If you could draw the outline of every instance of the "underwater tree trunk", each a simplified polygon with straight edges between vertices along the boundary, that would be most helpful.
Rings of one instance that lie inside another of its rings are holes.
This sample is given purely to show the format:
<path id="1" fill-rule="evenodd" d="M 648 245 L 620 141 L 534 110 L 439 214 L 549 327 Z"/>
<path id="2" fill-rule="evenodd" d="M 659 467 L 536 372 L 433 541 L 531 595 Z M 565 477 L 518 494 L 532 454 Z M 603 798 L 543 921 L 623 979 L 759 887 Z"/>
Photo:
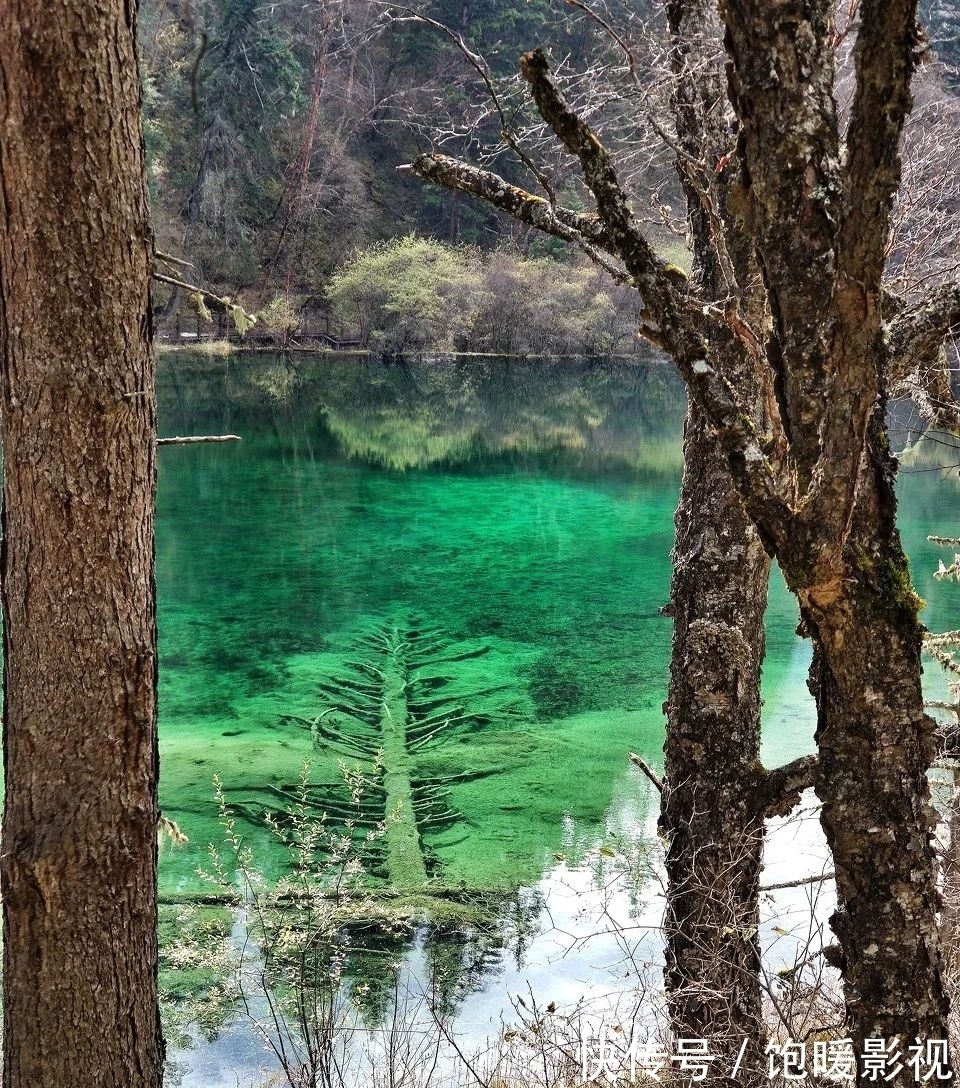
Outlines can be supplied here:
<path id="1" fill-rule="evenodd" d="M 156 658 L 153 564 L 155 421 L 148 296 L 151 238 L 144 176 L 133 2 L 65 0 L 52 9 L 36 0 L 7 0 L 0 8 L 0 275 L 4 470 L 2 580 L 4 676 L 3 736 L 5 791 L 2 853 L 4 1048 L 3 1084 L 8 1088 L 160 1088 L 163 1053 L 157 1004 L 156 866 L 157 835 Z"/>
<path id="2" fill-rule="evenodd" d="M 763 1073 L 764 1032 L 759 981 L 758 906 L 765 812 L 756 804 L 760 743 L 760 672 L 764 651 L 763 623 L 770 563 L 717 456 L 701 412 L 693 405 L 688 416 L 684 441 L 684 474 L 677 514 L 671 604 L 675 625 L 667 715 L 664 787 L 660 826 L 667 840 L 666 983 L 674 1036 L 706 1040 L 718 1059 L 708 1075 L 712 1083 L 760 1083 Z M 737 1080 L 728 1079 L 745 1041 L 747 1045 Z"/>
<path id="3" fill-rule="evenodd" d="M 382 671 L 381 733 L 383 740 L 382 755 L 384 771 L 383 784 L 385 795 L 387 870 L 390 884 L 397 889 L 423 888 L 428 883 L 421 839 L 414 807 L 414 795 L 411 777 L 412 762 L 408 745 L 407 730 L 409 717 L 407 693 L 409 682 L 405 651 L 406 641 L 396 626 L 390 633 L 389 646 Z"/>

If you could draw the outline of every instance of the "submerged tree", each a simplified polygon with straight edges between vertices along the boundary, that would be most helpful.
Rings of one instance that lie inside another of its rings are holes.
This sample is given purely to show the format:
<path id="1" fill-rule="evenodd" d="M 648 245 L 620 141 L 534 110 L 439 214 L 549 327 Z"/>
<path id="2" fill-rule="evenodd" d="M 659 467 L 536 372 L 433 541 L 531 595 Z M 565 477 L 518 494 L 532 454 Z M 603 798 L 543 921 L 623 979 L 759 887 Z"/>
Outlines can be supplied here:
<path id="1" fill-rule="evenodd" d="M 155 637 L 153 573 L 154 403 L 148 298 L 151 235 L 144 178 L 135 36 L 136 3 L 108 0 L 95 5 L 69 0 L 50 11 L 35 0 L 13 0 L 0 6 L 0 298 L 0 332 L 4 471 L 2 577 L 4 684 L 3 742 L 5 779 L 2 875 L 4 938 L 4 1084 L 10 1088 L 117 1088 L 123 1084 L 160 1088 L 163 1050 L 157 1011 Z"/>
<path id="2" fill-rule="evenodd" d="M 688 436 L 699 426 L 722 461 L 766 552 L 777 559 L 798 602 L 804 631 L 815 643 L 811 683 L 818 710 L 816 788 L 823 803 L 822 821 L 835 861 L 839 907 L 831 923 L 840 943 L 831 956 L 843 971 L 850 1032 L 857 1054 L 868 1036 L 908 1043 L 945 1038 L 947 1006 L 937 934 L 937 897 L 926 772 L 933 755 L 932 724 L 924 711 L 920 687 L 921 624 L 895 521 L 894 469 L 883 422 L 887 388 L 904 370 L 936 364 L 944 335 L 960 316 L 960 287 L 947 285 L 908 299 L 895 297 L 883 284 L 892 211 L 901 178 L 899 144 L 911 104 L 909 85 L 916 61 L 915 3 L 862 3 L 853 58 L 855 84 L 845 130 L 834 98 L 837 34 L 829 3 L 749 2 L 721 6 L 731 111 L 726 130 L 695 93 L 674 103 L 677 150 L 699 265 L 690 280 L 659 257 L 631 208 L 612 158 L 588 123 L 570 106 L 543 53 L 526 53 L 520 66 L 541 115 L 580 167 L 597 211 L 585 214 L 512 187 L 495 175 L 438 155 L 422 156 L 412 168 L 425 179 L 473 193 L 527 222 L 616 258 L 645 303 L 642 331 L 669 352 L 685 380 L 694 406 Z M 704 33 L 695 4 L 669 4 L 675 65 L 702 48 Z M 778 804 L 780 787 L 808 764 L 758 779 L 755 798 Z M 753 677 L 743 673 L 714 690 L 701 687 L 696 698 L 719 707 Z M 706 639 L 689 643 L 698 660 L 725 647 Z M 700 759 L 717 758 L 703 743 L 712 729 L 697 737 Z M 914 1073 L 906 1066 L 891 1076 L 905 1083 Z M 715 515 L 701 528 L 706 539 L 716 528 Z"/>

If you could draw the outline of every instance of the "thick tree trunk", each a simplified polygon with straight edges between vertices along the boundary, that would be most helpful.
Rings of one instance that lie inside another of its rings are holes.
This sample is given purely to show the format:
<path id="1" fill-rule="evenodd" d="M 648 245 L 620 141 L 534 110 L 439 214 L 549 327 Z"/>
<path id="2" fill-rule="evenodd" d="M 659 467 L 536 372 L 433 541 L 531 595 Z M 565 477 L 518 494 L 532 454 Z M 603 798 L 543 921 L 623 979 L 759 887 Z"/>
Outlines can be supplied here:
<path id="1" fill-rule="evenodd" d="M 758 904 L 764 821 L 757 797 L 760 739 L 759 680 L 764 651 L 763 626 L 770 564 L 734 490 L 699 410 L 693 406 L 687 419 L 684 446 L 684 475 L 677 515 L 671 605 L 675 621 L 665 754 L 666 758 L 661 827 L 667 838 L 666 981 L 674 1035 L 707 1040 L 718 1060 L 709 1073 L 712 1083 L 759 1084 L 765 1080 L 764 1037 L 759 981 Z M 745 1041 L 747 1045 L 738 1078 L 729 1077 Z"/>
<path id="2" fill-rule="evenodd" d="M 156 849 L 155 616 L 152 566 L 155 428 L 148 295 L 151 240 L 144 180 L 133 2 L 66 0 L 52 9 L 36 0 L 6 0 L 0 9 L 0 274 L 4 474 L 2 579 L 3 585 L 5 802 L 1 869 L 4 925 L 4 1085 L 8 1088 L 159 1088 L 162 1052 L 156 996 Z"/>

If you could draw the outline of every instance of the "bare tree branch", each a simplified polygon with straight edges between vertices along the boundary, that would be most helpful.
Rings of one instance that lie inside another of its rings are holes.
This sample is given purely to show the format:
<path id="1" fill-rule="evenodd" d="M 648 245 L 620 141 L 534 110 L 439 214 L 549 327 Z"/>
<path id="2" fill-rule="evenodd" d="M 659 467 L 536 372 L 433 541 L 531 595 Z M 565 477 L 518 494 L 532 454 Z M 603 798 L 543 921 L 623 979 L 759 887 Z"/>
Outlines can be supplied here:
<path id="1" fill-rule="evenodd" d="M 814 786 L 818 765 L 817 757 L 812 755 L 798 758 L 789 763 L 769 771 L 764 772 L 758 786 L 754 801 L 758 809 L 767 817 L 786 815 L 799 803 L 800 795 L 805 789 Z"/>
<path id="2" fill-rule="evenodd" d="M 476 196 L 505 212 L 513 218 L 580 247 L 596 263 L 602 267 L 619 283 L 632 285 L 632 277 L 599 250 L 616 256 L 616 251 L 603 225 L 597 216 L 575 211 L 553 203 L 511 184 L 495 173 L 477 168 L 446 155 L 434 153 L 422 155 L 411 164 L 402 166 L 396 169 L 411 172 L 422 179 L 444 187 Z"/>
<path id="3" fill-rule="evenodd" d="M 909 396 L 923 419 L 937 429 L 954 432 L 960 430 L 960 408 L 953 393 L 944 342 L 951 329 L 960 326 L 960 282 L 936 287 L 918 302 L 899 311 L 885 326 L 888 349 L 887 389 L 891 394 Z"/>
<path id="4" fill-rule="evenodd" d="M 241 441 L 241 435 L 226 434 L 224 435 L 208 435 L 161 438 L 157 438 L 157 446 L 170 445 L 179 445 L 232 442 L 233 441 Z"/>
<path id="5" fill-rule="evenodd" d="M 551 181 L 527 153 L 519 141 L 499 95 L 486 60 L 469 48 L 461 35 L 442 22 L 409 8 L 390 5 L 391 9 L 402 13 L 401 21 L 409 20 L 429 26 L 453 42 L 463 56 L 480 77 L 483 82 L 489 99 L 492 103 L 499 119 L 501 136 L 523 164 L 533 175 L 547 194 L 552 204 L 557 198 Z"/>
<path id="6" fill-rule="evenodd" d="M 716 433 L 753 518 L 773 548 L 784 541 L 792 514 L 791 503 L 796 491 L 791 478 L 776 470 L 764 447 L 768 445 L 754 421 L 763 414 L 754 403 L 746 404 L 726 376 L 709 363 L 708 332 L 715 343 L 731 346 L 735 351 L 754 350 L 736 322 L 736 313 L 705 306 L 688 292 L 688 282 L 683 272 L 668 265 L 657 255 L 635 221 L 611 157 L 591 128 L 568 106 L 543 54 L 539 49 L 521 57 L 521 71 L 530 86 L 539 111 L 569 151 L 577 157 L 612 247 L 623 261 L 645 303 L 641 332 L 670 352 L 694 396 L 703 407 Z"/>
<path id="7" fill-rule="evenodd" d="M 494 172 L 478 168 L 446 155 L 432 153 L 419 156 L 412 164 L 396 168 L 402 171 L 410 171 L 424 180 L 479 197 L 518 220 L 562 239 L 575 242 L 581 240 L 602 248 L 616 256 L 618 252 L 608 232 L 598 216 L 571 210 L 513 185 Z"/>
<path id="8" fill-rule="evenodd" d="M 864 0 L 854 54 L 856 88 L 846 142 L 847 156 L 838 251 L 839 290 L 865 291 L 875 296 L 879 291 L 886 255 L 885 246 L 890 227 L 891 211 L 901 178 L 899 143 L 911 104 L 910 81 L 915 64 L 917 33 L 915 20 L 916 0 Z"/>
<path id="9" fill-rule="evenodd" d="M 820 451 L 819 408 L 830 367 L 830 331 L 821 321 L 833 297 L 835 240 L 839 166 L 836 109 L 833 99 L 834 59 L 827 31 L 831 19 L 832 0 L 782 6 L 763 0 L 721 3 L 728 49 L 733 63 L 728 67 L 730 96 L 740 122 L 737 152 L 742 177 L 728 199 L 738 208 L 745 230 L 752 235 L 763 267 L 772 321 L 768 358 L 775 372 L 783 419 L 803 491 L 808 487 Z"/>
<path id="10" fill-rule="evenodd" d="M 641 757 L 632 751 L 629 755 L 630 762 L 639 768 L 651 782 L 660 793 L 663 793 L 664 787 L 663 781 Z"/>
<path id="11" fill-rule="evenodd" d="M 817 875 L 799 879 L 766 885 L 761 885 L 759 889 L 760 893 L 778 890 L 794 888 L 812 884 L 816 884 L 835 879 L 835 872 L 831 870 Z"/>
<path id="12" fill-rule="evenodd" d="M 655 306 L 680 334 L 690 334 L 682 313 L 686 276 L 679 270 L 672 276 L 667 276 L 667 266 L 657 255 L 636 224 L 609 154 L 591 129 L 567 104 L 542 51 L 536 50 L 525 54 L 521 59 L 521 72 L 528 83 L 539 111 L 566 147 L 580 162 L 584 178 L 596 201 L 599 215 L 608 231 L 612 243 L 630 270 L 649 305 Z"/>

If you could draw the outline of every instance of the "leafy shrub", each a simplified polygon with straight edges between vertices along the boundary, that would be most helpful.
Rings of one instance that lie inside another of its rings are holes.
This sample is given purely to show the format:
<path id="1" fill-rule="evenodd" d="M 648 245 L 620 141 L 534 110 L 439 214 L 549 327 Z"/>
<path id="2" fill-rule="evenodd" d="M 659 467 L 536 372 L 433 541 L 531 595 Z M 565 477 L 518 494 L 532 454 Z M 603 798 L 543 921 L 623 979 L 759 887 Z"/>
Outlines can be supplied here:
<path id="1" fill-rule="evenodd" d="M 337 318 L 356 327 L 365 346 L 386 352 L 463 350 L 520 355 L 601 355 L 634 350 L 639 296 L 632 289 L 616 285 L 609 276 L 586 261 L 562 261 L 549 257 L 528 257 L 504 248 L 482 258 L 473 250 L 410 236 L 379 245 L 354 257 L 333 278 L 327 292 Z"/>
<path id="2" fill-rule="evenodd" d="M 285 339 L 289 338 L 298 328 L 301 323 L 301 315 L 294 298 L 286 294 L 278 294 L 265 305 L 260 308 L 257 315 L 260 326 L 267 331 L 276 334 Z"/>
<path id="3" fill-rule="evenodd" d="M 586 262 L 573 263 L 548 257 L 532 258 L 507 250 L 498 250 L 489 256 L 484 267 L 483 299 L 472 324 L 471 347 L 476 351 L 525 355 L 602 355 L 633 350 L 636 335 L 638 298 L 635 291 L 616 285 L 608 275 Z"/>
<path id="4" fill-rule="evenodd" d="M 357 324 L 363 345 L 391 353 L 428 349 L 453 350 L 469 323 L 479 298 L 480 260 L 475 251 L 409 235 L 380 244 L 353 257 L 332 278 L 327 294 L 336 315 L 343 321 Z"/>

